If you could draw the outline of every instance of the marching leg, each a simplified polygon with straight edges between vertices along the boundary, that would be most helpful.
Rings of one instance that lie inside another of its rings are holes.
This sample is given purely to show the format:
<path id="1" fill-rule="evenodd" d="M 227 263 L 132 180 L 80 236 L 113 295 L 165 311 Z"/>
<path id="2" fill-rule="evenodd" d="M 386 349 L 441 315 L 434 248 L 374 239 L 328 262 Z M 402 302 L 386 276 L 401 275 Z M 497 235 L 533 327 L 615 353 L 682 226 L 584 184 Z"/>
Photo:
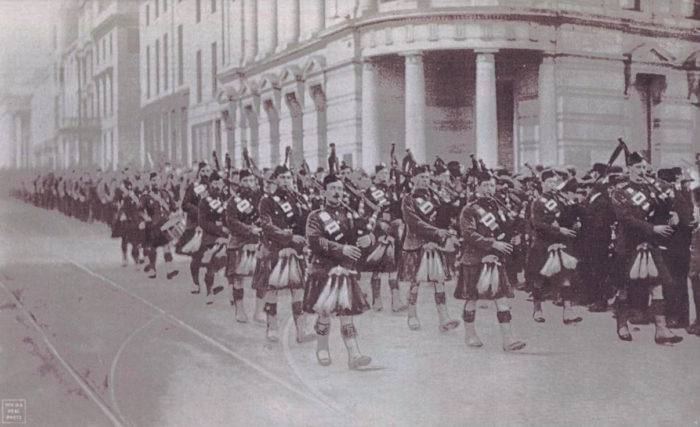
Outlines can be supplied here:
<path id="1" fill-rule="evenodd" d="M 512 318 L 510 308 L 504 299 L 500 299 L 496 301 L 497 315 L 503 342 L 503 350 L 507 352 L 520 350 L 526 346 L 525 342 L 516 339 L 513 335 L 511 327 L 511 320 Z"/>
<path id="2" fill-rule="evenodd" d="M 474 325 L 476 310 L 475 312 L 476 301 L 466 301 L 463 309 L 462 318 L 464 322 L 465 332 L 465 342 L 467 346 L 472 347 L 478 348 L 483 346 L 482 342 L 478 336 Z"/>
<path id="3" fill-rule="evenodd" d="M 232 280 L 232 297 L 231 304 L 234 309 L 234 313 L 236 321 L 240 323 L 247 323 L 248 318 L 245 310 L 244 301 L 244 290 L 243 286 L 242 279 L 238 277 L 230 279 Z"/>
<path id="4" fill-rule="evenodd" d="M 373 272 L 371 278 L 372 302 L 373 300 L 372 306 L 375 311 L 381 311 L 383 308 L 381 297 L 381 278 L 379 272 Z"/>
<path id="5" fill-rule="evenodd" d="M 418 296 L 419 284 L 412 281 L 409 293 L 408 310 L 408 317 L 407 321 L 408 323 L 409 329 L 414 330 L 420 329 L 420 323 L 419 319 L 417 315 L 417 302 Z"/>
<path id="6" fill-rule="evenodd" d="M 173 265 L 173 256 L 170 247 L 164 247 L 164 258 L 166 265 L 166 277 L 169 281 L 179 274 L 179 270 Z"/>
<path id="7" fill-rule="evenodd" d="M 401 299 L 401 295 L 400 292 L 398 279 L 394 278 L 392 280 L 390 272 L 389 287 L 391 291 L 392 303 L 392 312 L 400 312 L 405 310 L 408 308 L 408 304 L 404 303 Z"/>
<path id="8" fill-rule="evenodd" d="M 190 292 L 193 294 L 200 294 L 200 285 L 199 274 L 201 263 L 200 265 L 201 259 L 199 254 L 193 254 L 190 263 L 189 267 L 193 283 Z"/>
<path id="9" fill-rule="evenodd" d="M 696 316 L 695 322 L 686 329 L 687 333 L 696 335 L 700 336 L 700 274 L 696 273 L 690 276 L 691 283 Z"/>
<path id="10" fill-rule="evenodd" d="M 263 324 L 266 324 L 266 318 L 264 310 L 265 300 L 264 302 L 265 295 L 265 291 L 262 289 L 256 289 L 256 295 L 254 319 L 255 322 Z"/>
<path id="11" fill-rule="evenodd" d="M 357 336 L 356 330 L 351 316 L 340 316 L 341 328 L 341 334 L 348 353 L 348 367 L 352 370 L 356 369 L 360 367 L 369 365 L 372 360 L 369 356 L 362 355 L 360 351 L 356 336 Z"/>
<path id="12" fill-rule="evenodd" d="M 649 312 L 653 315 L 656 327 L 655 336 L 655 342 L 660 345 L 680 343 L 684 337 L 676 336 L 667 326 L 665 312 L 665 302 L 663 298 L 662 285 L 655 285 L 651 292 L 652 299 L 649 308 Z"/>
<path id="13" fill-rule="evenodd" d="M 279 336 L 277 320 L 277 291 L 267 290 L 265 297 L 265 305 L 264 310 L 267 316 L 267 323 L 266 338 L 271 342 L 279 342 Z"/>
<path id="14" fill-rule="evenodd" d="M 296 328 L 296 341 L 300 344 L 313 341 L 316 337 L 314 333 L 309 333 L 306 328 L 306 318 L 303 312 L 302 304 L 303 296 L 303 290 L 299 289 L 292 289 L 292 312 L 294 321 Z"/>
<path id="15" fill-rule="evenodd" d="M 443 283 L 434 283 L 435 291 L 435 301 L 438 314 L 440 331 L 445 332 L 449 330 L 454 329 L 458 327 L 460 322 L 456 319 L 451 319 L 449 316 L 446 305 L 446 297 L 444 285 Z"/>
<path id="16" fill-rule="evenodd" d="M 331 359 L 329 349 L 330 318 L 325 315 L 319 315 L 315 325 L 315 330 L 317 334 L 317 347 L 316 356 L 318 361 L 321 366 L 329 366 L 331 363 Z"/>
<path id="17" fill-rule="evenodd" d="M 576 316 L 574 312 L 572 307 L 573 289 L 570 282 L 566 280 L 561 289 L 561 295 L 563 302 L 563 310 L 562 315 L 563 323 L 567 325 L 579 323 L 583 320 L 580 316 Z"/>

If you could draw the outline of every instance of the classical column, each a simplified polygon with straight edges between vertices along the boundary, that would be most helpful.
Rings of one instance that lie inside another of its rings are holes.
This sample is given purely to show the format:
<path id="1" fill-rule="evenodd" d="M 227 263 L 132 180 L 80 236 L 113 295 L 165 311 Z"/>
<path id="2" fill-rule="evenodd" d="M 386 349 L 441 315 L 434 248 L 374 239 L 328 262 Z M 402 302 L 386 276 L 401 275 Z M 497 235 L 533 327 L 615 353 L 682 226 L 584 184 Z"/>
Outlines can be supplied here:
<path id="1" fill-rule="evenodd" d="M 496 167 L 498 163 L 497 104 L 495 68 L 495 50 L 490 50 L 486 51 L 476 51 L 476 97 L 475 101 L 476 131 L 476 156 L 482 159 L 488 167 Z"/>
<path id="2" fill-rule="evenodd" d="M 360 15 L 364 15 L 368 13 L 375 12 L 378 10 L 378 4 L 377 0 L 360 0 L 359 3 L 359 13 Z"/>
<path id="3" fill-rule="evenodd" d="M 556 98 L 555 67 L 554 57 L 550 55 L 544 55 L 541 63 L 539 67 L 538 86 L 539 114 L 540 158 L 541 165 L 549 166 L 558 164 L 557 123 Z"/>
<path id="4" fill-rule="evenodd" d="M 244 50 L 244 62 L 252 62 L 255 58 L 257 54 L 258 41 L 257 20 L 257 0 L 244 0 L 243 5 L 243 14 L 244 18 L 243 22 L 244 30 L 244 38 L 243 42 Z"/>
<path id="5" fill-rule="evenodd" d="M 411 150 L 415 159 L 419 163 L 426 163 L 426 137 L 425 114 L 425 87 L 424 70 L 422 53 L 418 52 L 413 52 L 404 54 L 405 58 L 405 138 L 406 148 Z"/>
<path id="6" fill-rule="evenodd" d="M 277 33 L 278 29 L 277 14 L 277 0 L 267 0 L 269 1 L 260 2 L 257 15 L 258 27 L 262 30 L 258 32 L 258 53 L 257 58 L 260 59 L 267 55 L 273 54 L 277 45 Z"/>
<path id="7" fill-rule="evenodd" d="M 379 120 L 378 113 L 379 98 L 378 93 L 378 75 L 377 64 L 370 59 L 363 62 L 362 85 L 362 166 L 364 170 L 370 173 L 381 157 Z"/>
<path id="8" fill-rule="evenodd" d="M 278 51 L 283 50 L 292 45 L 298 42 L 299 38 L 300 14 L 300 7 L 299 0 L 286 0 L 279 3 L 279 7 L 277 21 L 278 30 L 280 33 Z"/>
<path id="9" fill-rule="evenodd" d="M 302 0 L 302 10 L 300 18 L 305 20 L 305 32 L 302 39 L 309 39 L 315 35 L 325 27 L 325 0 Z"/>

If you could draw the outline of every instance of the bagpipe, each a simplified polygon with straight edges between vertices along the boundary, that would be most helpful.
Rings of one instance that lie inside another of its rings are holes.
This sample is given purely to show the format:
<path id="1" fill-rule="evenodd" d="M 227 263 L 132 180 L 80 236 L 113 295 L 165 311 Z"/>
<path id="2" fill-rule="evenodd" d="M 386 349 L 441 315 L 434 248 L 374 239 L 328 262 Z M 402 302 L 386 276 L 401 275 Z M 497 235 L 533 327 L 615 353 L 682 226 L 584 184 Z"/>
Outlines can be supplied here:
<path id="1" fill-rule="evenodd" d="M 287 168 L 292 173 L 293 179 L 292 187 L 289 189 L 294 197 L 296 202 L 300 209 L 308 214 L 311 210 L 306 196 L 299 191 L 298 183 L 302 180 L 300 175 L 294 166 L 292 148 L 288 145 L 285 150 L 285 157 L 284 164 Z"/>

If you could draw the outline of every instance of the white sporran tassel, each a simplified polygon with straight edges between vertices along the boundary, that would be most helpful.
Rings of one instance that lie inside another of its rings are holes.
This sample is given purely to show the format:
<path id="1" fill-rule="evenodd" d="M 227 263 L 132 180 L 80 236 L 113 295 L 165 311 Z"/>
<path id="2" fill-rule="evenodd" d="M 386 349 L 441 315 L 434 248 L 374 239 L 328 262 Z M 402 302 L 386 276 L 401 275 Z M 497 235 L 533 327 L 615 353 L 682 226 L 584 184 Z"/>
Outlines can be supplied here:
<path id="1" fill-rule="evenodd" d="M 484 294 L 488 290 L 490 285 L 489 281 L 490 277 L 490 268 L 491 264 L 487 263 L 482 263 L 482 268 L 477 284 L 477 289 L 480 294 Z"/>
<path id="2" fill-rule="evenodd" d="M 424 282 L 428 281 L 428 251 L 424 250 L 421 259 L 418 270 L 416 276 L 416 282 Z"/>
<path id="3" fill-rule="evenodd" d="M 635 258 L 630 271 L 630 279 L 635 280 L 639 279 L 640 275 L 640 268 L 642 260 L 641 261 L 642 256 L 641 252 L 638 252 Z"/>
<path id="4" fill-rule="evenodd" d="M 645 250 L 642 255 L 640 265 L 640 271 L 639 278 L 642 279 L 646 279 L 648 276 L 648 271 L 649 255 L 648 251 Z"/>
<path id="5" fill-rule="evenodd" d="M 561 258 L 561 262 L 564 268 L 568 270 L 575 270 L 578 262 L 576 258 L 572 256 L 563 250 L 561 250 L 560 253 Z"/>
<path id="6" fill-rule="evenodd" d="M 648 269 L 649 277 L 653 278 L 657 278 L 659 274 L 658 269 L 656 265 L 654 260 L 653 253 L 650 252 L 649 255 Z"/>
<path id="7" fill-rule="evenodd" d="M 498 266 L 499 265 L 495 264 L 492 266 L 491 281 L 491 291 L 492 295 L 496 295 L 497 292 L 499 287 L 499 278 L 500 280 Z"/>
<path id="8" fill-rule="evenodd" d="M 338 301 L 339 308 L 344 309 L 350 310 L 351 308 L 350 290 L 349 281 L 349 277 L 346 275 L 340 277 L 340 281 Z"/>
<path id="9" fill-rule="evenodd" d="M 328 278 L 321 293 L 318 298 L 313 308 L 316 313 L 321 313 L 326 314 L 328 313 L 323 312 L 326 302 L 329 298 L 331 293 L 333 290 L 333 282 L 336 276 L 328 276 Z"/>
<path id="10" fill-rule="evenodd" d="M 443 264 L 443 257 L 438 251 L 434 251 L 434 267 L 435 273 L 433 277 L 433 281 L 440 282 L 444 282 L 446 276 Z"/>

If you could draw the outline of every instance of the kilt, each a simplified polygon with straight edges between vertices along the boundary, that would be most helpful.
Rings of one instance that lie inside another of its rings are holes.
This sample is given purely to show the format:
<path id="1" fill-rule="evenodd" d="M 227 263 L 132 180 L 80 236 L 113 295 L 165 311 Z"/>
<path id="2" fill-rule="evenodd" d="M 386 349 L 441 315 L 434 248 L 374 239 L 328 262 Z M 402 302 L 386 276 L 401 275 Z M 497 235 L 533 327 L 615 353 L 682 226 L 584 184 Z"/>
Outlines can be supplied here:
<path id="1" fill-rule="evenodd" d="M 396 249 L 393 239 L 390 242 L 380 238 L 380 239 L 377 243 L 366 250 L 363 250 L 363 260 L 360 266 L 360 270 L 364 272 L 370 272 L 389 273 L 397 270 L 396 263 L 396 257 L 395 253 Z"/>
<path id="2" fill-rule="evenodd" d="M 557 288 L 561 286 L 567 281 L 573 284 L 576 274 L 576 270 L 568 270 L 562 269 L 560 273 L 550 277 L 544 276 L 540 272 L 547 262 L 549 257 L 548 247 L 531 248 L 527 255 L 525 275 L 528 281 L 532 281 L 533 288 L 541 289 L 548 285 Z"/>
<path id="3" fill-rule="evenodd" d="M 337 279 L 332 279 L 328 272 L 318 272 L 309 276 L 304 289 L 303 308 L 306 313 L 314 314 L 322 312 L 317 310 L 320 297 L 327 301 L 329 296 L 334 300 L 327 305 L 329 309 L 325 314 L 331 314 L 339 316 L 349 316 L 358 315 L 368 310 L 370 306 L 365 297 L 358 282 L 359 278 L 359 273 L 353 276 L 346 277 L 344 284 L 340 284 Z M 336 283 L 331 283 L 332 280 L 336 280 Z M 338 295 L 343 292 L 343 296 Z"/>
<path id="4" fill-rule="evenodd" d="M 255 270 L 252 276 L 251 288 L 257 290 L 267 290 L 268 286 L 268 281 L 271 270 L 271 262 L 269 258 L 258 258 L 257 261 Z"/>
<path id="5" fill-rule="evenodd" d="M 111 231 L 111 233 L 110 237 L 113 238 L 120 238 L 125 237 L 126 229 L 126 225 L 127 227 L 126 221 L 121 221 L 117 219 L 112 222 L 110 227 Z"/>
<path id="6" fill-rule="evenodd" d="M 266 280 L 267 290 L 304 289 L 304 285 L 306 273 L 306 263 L 305 259 L 294 256 L 286 257 L 273 256 L 270 260 L 270 269 Z M 287 279 L 294 277 L 291 281 Z M 283 249 L 281 252 L 287 249 Z M 295 260 L 291 258 L 296 258 Z"/>
<path id="7" fill-rule="evenodd" d="M 474 265 L 467 265 L 461 264 L 459 268 L 458 277 L 454 294 L 454 298 L 462 300 L 468 300 L 472 301 L 480 299 L 487 300 L 493 300 L 505 297 L 510 298 L 514 297 L 513 289 L 507 277 L 506 269 L 502 265 L 497 267 L 498 271 L 498 287 L 494 293 L 490 288 L 484 292 L 480 293 L 477 286 L 483 269 L 483 264 L 479 263 Z"/>
<path id="8" fill-rule="evenodd" d="M 141 245 L 141 246 L 145 245 L 145 229 L 139 229 L 139 221 L 130 221 L 128 220 L 124 222 L 123 233 L 122 237 L 129 243 L 135 246 Z"/>
<path id="9" fill-rule="evenodd" d="M 227 249 L 227 253 L 226 276 L 229 278 L 252 276 L 255 270 L 257 270 L 257 262 L 253 265 L 250 264 L 251 258 L 255 259 L 255 252 L 251 253 L 246 246 L 235 249 L 231 248 Z M 247 261 L 246 265 L 241 265 L 241 261 Z M 241 271 L 241 268 L 250 270 L 248 271 Z M 250 267 L 254 267 L 251 271 Z"/>
<path id="10" fill-rule="evenodd" d="M 151 224 L 147 224 L 145 229 L 146 235 L 146 244 L 150 247 L 157 248 L 166 245 L 169 241 L 167 235 L 159 229 L 163 224 L 155 225 Z"/>
<path id="11" fill-rule="evenodd" d="M 421 262 L 423 253 L 423 249 L 417 249 L 413 250 L 406 250 L 402 251 L 398 266 L 398 280 L 405 282 L 414 282 L 418 274 L 418 272 Z M 448 267 L 443 252 L 438 251 L 442 260 L 443 265 L 446 278 L 445 277 L 445 282 L 451 279 L 450 269 Z"/>
<path id="12" fill-rule="evenodd" d="M 631 278 L 631 273 L 635 266 L 635 262 L 637 258 L 638 252 L 635 250 L 624 256 L 622 264 L 620 267 L 624 274 L 625 282 L 629 286 L 633 287 L 638 286 L 673 285 L 674 283 L 668 268 L 660 251 L 658 248 L 652 247 L 651 250 L 651 254 L 658 273 L 656 277 L 639 278 L 635 279 Z"/>

